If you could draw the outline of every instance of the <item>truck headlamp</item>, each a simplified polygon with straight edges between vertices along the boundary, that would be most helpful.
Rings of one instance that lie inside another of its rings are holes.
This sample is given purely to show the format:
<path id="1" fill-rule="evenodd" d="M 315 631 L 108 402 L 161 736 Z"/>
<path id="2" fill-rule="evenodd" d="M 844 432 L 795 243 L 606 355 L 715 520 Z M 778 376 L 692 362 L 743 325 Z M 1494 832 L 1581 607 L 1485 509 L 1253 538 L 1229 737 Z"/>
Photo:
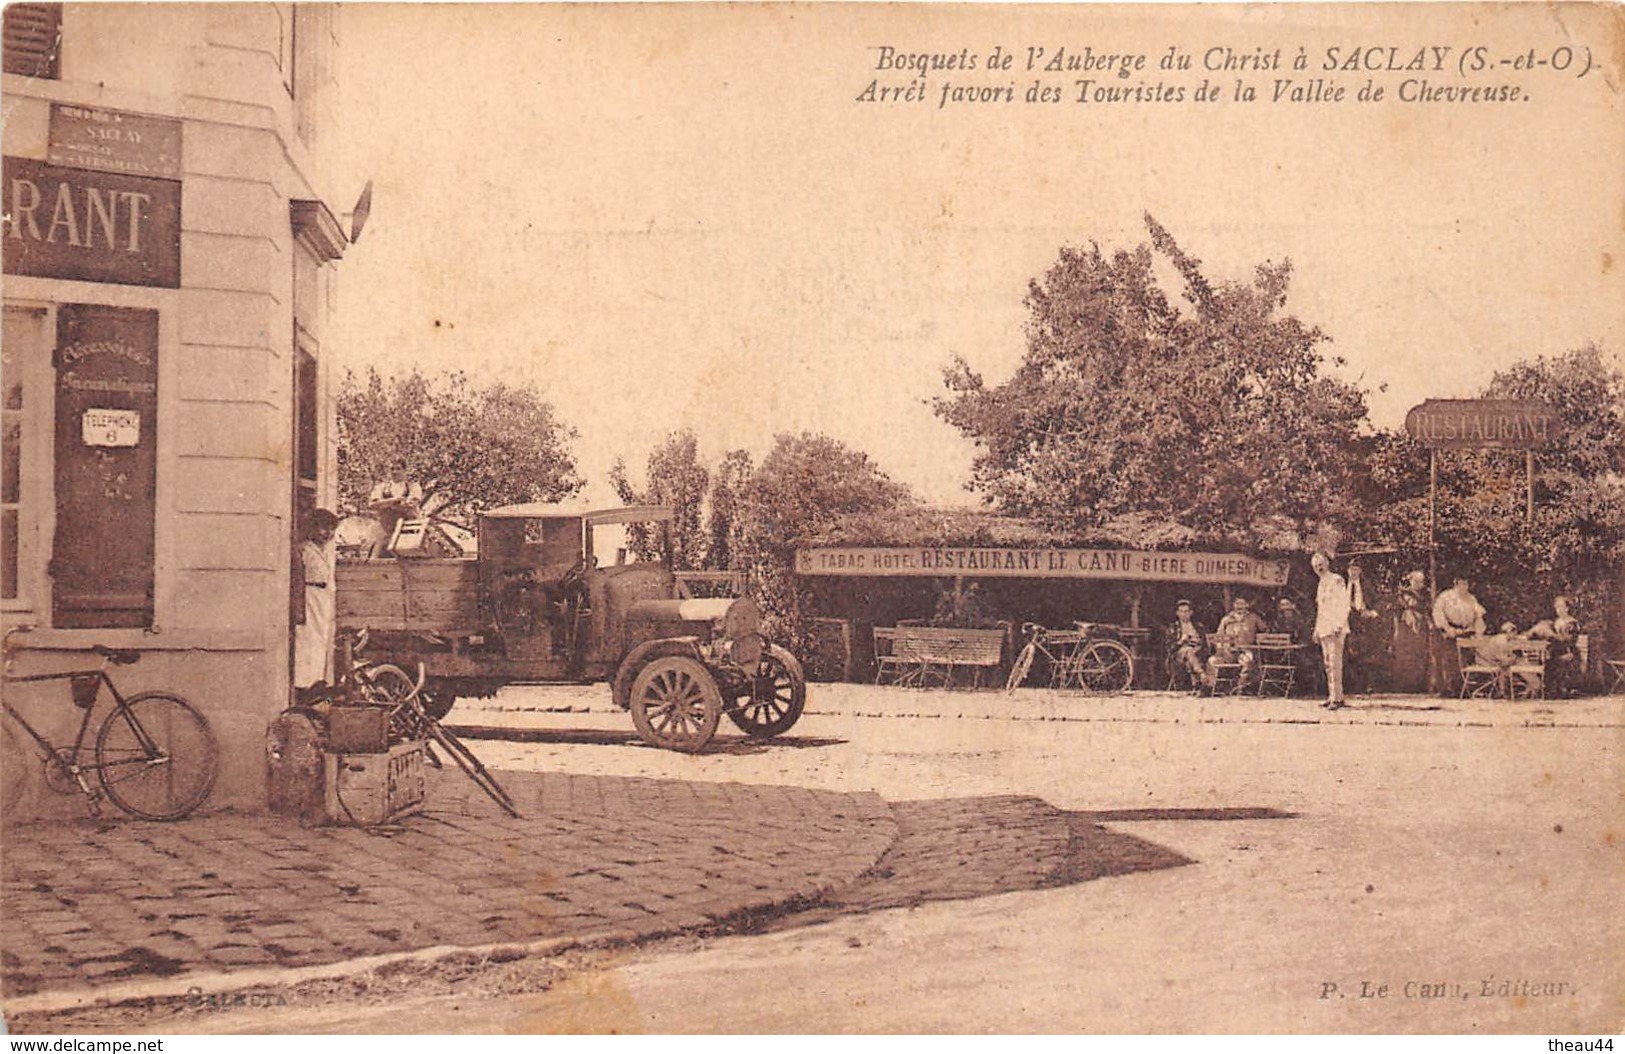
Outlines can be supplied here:
<path id="1" fill-rule="evenodd" d="M 764 641 L 760 633 L 750 632 L 730 642 L 728 649 L 728 657 L 733 664 L 746 670 L 754 670 L 760 662 L 764 649 Z"/>

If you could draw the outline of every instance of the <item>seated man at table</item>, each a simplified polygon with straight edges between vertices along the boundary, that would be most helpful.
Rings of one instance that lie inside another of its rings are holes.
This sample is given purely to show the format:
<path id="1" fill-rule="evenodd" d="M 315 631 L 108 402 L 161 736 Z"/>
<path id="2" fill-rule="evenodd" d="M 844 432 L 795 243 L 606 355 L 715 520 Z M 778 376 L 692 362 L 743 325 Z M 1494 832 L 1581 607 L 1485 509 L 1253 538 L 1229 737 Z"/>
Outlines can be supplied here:
<path id="1" fill-rule="evenodd" d="M 1250 609 L 1250 602 L 1238 596 L 1233 602 L 1232 610 L 1221 620 L 1214 634 L 1214 655 L 1209 659 L 1210 683 L 1216 678 L 1219 665 L 1239 664 L 1241 668 L 1238 678 L 1238 684 L 1249 684 L 1256 666 L 1256 656 L 1251 646 L 1256 643 L 1257 633 L 1269 631 L 1262 618 Z"/>
<path id="2" fill-rule="evenodd" d="M 1271 632 L 1287 634 L 1294 644 L 1305 643 L 1306 622 L 1295 602 L 1289 597 L 1282 596 L 1278 601 L 1276 617 L 1271 628 Z"/>
<path id="3" fill-rule="evenodd" d="M 1168 632 L 1168 662 L 1170 671 L 1183 671 L 1188 676 L 1192 688 L 1208 683 L 1208 672 L 1204 662 L 1207 647 L 1206 636 L 1193 619 L 1193 607 L 1191 601 L 1182 599 L 1176 603 L 1176 617 Z"/>

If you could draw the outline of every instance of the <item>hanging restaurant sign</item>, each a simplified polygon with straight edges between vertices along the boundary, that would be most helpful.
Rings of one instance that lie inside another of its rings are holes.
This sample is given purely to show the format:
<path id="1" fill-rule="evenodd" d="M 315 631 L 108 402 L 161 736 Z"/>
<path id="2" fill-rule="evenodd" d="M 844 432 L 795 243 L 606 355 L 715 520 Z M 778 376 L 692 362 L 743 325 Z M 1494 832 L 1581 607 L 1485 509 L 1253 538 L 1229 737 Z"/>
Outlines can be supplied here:
<path id="1" fill-rule="evenodd" d="M 181 182 L 59 166 L 7 156 L 3 168 L 3 268 L 5 274 L 109 283 L 178 288 L 180 283 L 180 240 Z"/>
<path id="2" fill-rule="evenodd" d="M 1456 449 L 1489 448 L 1519 450 L 1533 450 L 1544 446 L 1559 434 L 1561 422 L 1556 409 L 1544 403 L 1528 400 L 1480 399 L 1470 400 L 1429 400 L 1409 410 L 1405 422 L 1406 433 L 1430 449 Z"/>
<path id="3" fill-rule="evenodd" d="M 842 547 L 797 550 L 796 569 L 799 574 L 830 576 L 875 576 L 1065 578 L 1154 581 L 1281 586 L 1287 582 L 1289 561 L 1232 554 L 1148 551 L 1124 549 L 1024 549 L 981 547 Z"/>

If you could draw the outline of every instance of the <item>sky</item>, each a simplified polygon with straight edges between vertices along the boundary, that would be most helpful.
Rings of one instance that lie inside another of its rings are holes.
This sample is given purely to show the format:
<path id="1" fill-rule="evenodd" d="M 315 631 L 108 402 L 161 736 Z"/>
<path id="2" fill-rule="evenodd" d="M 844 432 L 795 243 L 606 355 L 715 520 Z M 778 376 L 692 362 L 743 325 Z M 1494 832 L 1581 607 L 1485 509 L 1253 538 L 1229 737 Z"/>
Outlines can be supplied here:
<path id="1" fill-rule="evenodd" d="M 1602 7 L 1032 7 L 998 6 L 562 7 L 361 5 L 342 9 L 341 150 L 349 183 L 375 182 L 369 225 L 341 264 L 339 366 L 444 369 L 538 386 L 579 434 L 575 450 L 592 501 L 610 498 L 604 474 L 618 455 L 640 472 L 648 450 L 672 429 L 693 428 L 708 459 L 740 446 L 763 456 L 779 431 L 822 431 L 870 454 L 886 472 L 932 503 L 965 504 L 973 447 L 930 412 L 944 366 L 959 355 L 997 384 L 1022 357 L 1025 290 L 1067 244 L 1127 248 L 1147 239 L 1141 216 L 1151 212 L 1216 279 L 1246 279 L 1261 261 L 1291 259 L 1295 275 L 1287 310 L 1330 334 L 1328 369 L 1365 386 L 1375 425 L 1395 428 L 1421 399 L 1472 396 L 1498 367 L 1596 341 L 1617 358 L 1625 347 L 1625 52 Z M 1193 103 L 1202 79 L 1227 87 L 1237 75 L 1199 68 L 1209 48 L 1290 57 L 1303 46 L 1312 69 L 1244 73 L 1267 96 L 1278 78 L 1345 87 L 1345 102 Z M 977 57 L 978 70 L 930 71 L 921 101 L 861 102 L 869 84 L 906 87 L 913 76 L 886 68 L 883 50 Z M 1026 71 L 1027 48 L 1147 55 L 1147 68 L 1127 76 Z M 1512 103 L 1395 103 L 1392 95 L 1407 77 L 1449 86 L 1518 84 L 1524 98 Z M 1181 102 L 1076 103 L 1074 80 L 1085 75 L 1115 87 L 1184 86 Z M 1443 70 L 1320 70 L 1359 50 L 1361 65 L 1408 63 L 1421 48 L 1448 48 Z M 1015 89 L 1017 103 L 939 103 L 943 82 Z M 1035 78 L 1064 88 L 1060 104 L 1020 102 Z M 1469 80 L 1458 63 L 1477 46 L 1497 65 Z M 1169 45 L 1193 56 L 1191 72 L 1157 70 Z M 1384 103 L 1347 102 L 1367 80 L 1389 92 Z M 984 69 L 995 46 L 1018 57 L 1009 73 Z M 1520 72 L 1515 59 L 1527 51 L 1549 65 Z"/>

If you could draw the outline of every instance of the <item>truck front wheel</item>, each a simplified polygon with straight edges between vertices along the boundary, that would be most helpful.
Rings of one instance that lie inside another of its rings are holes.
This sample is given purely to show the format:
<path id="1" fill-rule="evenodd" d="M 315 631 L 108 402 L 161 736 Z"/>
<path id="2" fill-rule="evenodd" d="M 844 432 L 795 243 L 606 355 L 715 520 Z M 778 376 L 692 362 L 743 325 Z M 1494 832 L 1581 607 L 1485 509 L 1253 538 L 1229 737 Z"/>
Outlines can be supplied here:
<path id="1" fill-rule="evenodd" d="M 704 748 L 716 731 L 722 711 L 721 693 L 710 672 L 697 660 L 684 656 L 661 656 L 651 660 L 640 669 L 631 686 L 630 707 L 635 727 L 645 742 L 658 747 L 696 753 Z"/>
<path id="2" fill-rule="evenodd" d="M 745 682 L 746 694 L 742 695 L 728 712 L 729 719 L 749 736 L 760 738 L 777 736 L 789 730 L 801 716 L 806 699 L 806 680 L 801 665 L 789 651 L 773 644 L 764 653 L 757 670 Z"/>

